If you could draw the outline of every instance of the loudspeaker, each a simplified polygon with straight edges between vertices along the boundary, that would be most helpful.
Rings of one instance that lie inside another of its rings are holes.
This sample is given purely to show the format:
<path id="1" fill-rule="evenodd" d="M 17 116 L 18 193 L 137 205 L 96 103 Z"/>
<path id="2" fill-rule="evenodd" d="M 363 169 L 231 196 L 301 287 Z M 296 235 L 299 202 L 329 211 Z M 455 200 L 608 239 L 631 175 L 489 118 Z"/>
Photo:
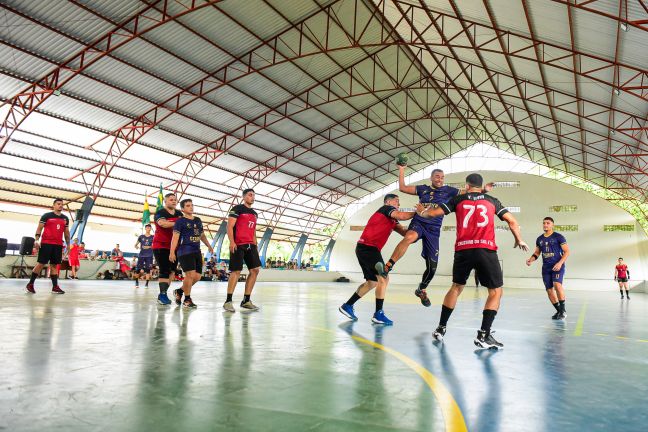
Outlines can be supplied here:
<path id="1" fill-rule="evenodd" d="M 22 255 L 31 255 L 32 251 L 34 247 L 35 240 L 33 237 L 29 237 L 25 236 L 26 237 L 22 237 L 19 254 Z"/>
<path id="2" fill-rule="evenodd" d="M 84 215 L 84 210 L 80 209 L 79 208 L 76 212 L 76 221 L 79 222 L 83 222 L 85 214 Z"/>
<path id="3" fill-rule="evenodd" d="M 6 256 L 6 251 L 8 242 L 6 238 L 0 238 L 0 258 Z"/>

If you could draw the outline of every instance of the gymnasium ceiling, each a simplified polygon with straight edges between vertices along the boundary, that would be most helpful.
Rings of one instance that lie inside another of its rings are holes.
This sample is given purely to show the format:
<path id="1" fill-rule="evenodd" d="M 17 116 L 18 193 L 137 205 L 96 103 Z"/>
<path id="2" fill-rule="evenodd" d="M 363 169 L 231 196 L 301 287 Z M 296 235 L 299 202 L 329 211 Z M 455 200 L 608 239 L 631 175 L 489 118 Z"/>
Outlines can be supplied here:
<path id="1" fill-rule="evenodd" d="M 245 187 L 255 187 L 262 226 L 276 227 L 280 239 L 294 240 L 301 232 L 312 233 L 311 241 L 325 240 L 320 230 L 335 224 L 347 204 L 397 180 L 394 156 L 407 151 L 416 171 L 478 142 L 485 142 L 541 164 L 596 183 L 639 203 L 647 202 L 648 176 L 648 1 L 644 0 L 210 0 L 122 0 L 100 1 L 60 0 L 4 0 L 0 6 L 0 161 L 0 201 L 48 206 L 52 197 L 63 194 L 71 209 L 78 208 L 86 195 L 96 197 L 95 213 L 135 220 L 140 218 L 144 193 L 154 198 L 160 186 L 194 199 L 198 214 L 217 225 Z"/>

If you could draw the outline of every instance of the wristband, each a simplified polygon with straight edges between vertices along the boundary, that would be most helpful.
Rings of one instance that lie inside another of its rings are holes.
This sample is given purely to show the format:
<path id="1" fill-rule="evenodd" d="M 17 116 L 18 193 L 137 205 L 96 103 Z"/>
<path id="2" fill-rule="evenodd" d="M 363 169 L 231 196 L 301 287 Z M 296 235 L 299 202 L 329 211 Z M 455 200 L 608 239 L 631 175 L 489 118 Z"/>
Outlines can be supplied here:
<path id="1" fill-rule="evenodd" d="M 39 238 L 42 236 L 39 234 L 35 234 L 35 238 Z"/>
<path id="2" fill-rule="evenodd" d="M 539 258 L 539 255 L 534 254 L 534 255 L 531 256 L 536 260 Z"/>

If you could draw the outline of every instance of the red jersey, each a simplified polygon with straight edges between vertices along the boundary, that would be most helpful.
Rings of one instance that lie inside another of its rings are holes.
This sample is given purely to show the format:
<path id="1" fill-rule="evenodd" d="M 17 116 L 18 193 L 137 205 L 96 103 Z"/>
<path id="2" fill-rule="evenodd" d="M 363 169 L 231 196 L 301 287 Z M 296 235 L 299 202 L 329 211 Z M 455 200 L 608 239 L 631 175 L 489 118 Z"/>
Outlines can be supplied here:
<path id="1" fill-rule="evenodd" d="M 45 225 L 41 235 L 41 244 L 50 244 L 62 246 L 63 244 L 63 237 L 65 230 L 69 225 L 69 218 L 63 214 L 57 215 L 53 212 L 43 214 L 39 222 Z"/>
<path id="2" fill-rule="evenodd" d="M 230 210 L 229 217 L 237 219 L 236 224 L 234 226 L 234 239 L 236 245 L 255 244 L 256 236 L 257 214 L 254 210 L 242 204 L 240 204 L 235 206 Z"/>
<path id="3" fill-rule="evenodd" d="M 628 276 L 628 274 L 627 269 L 628 269 L 627 265 L 623 264 L 621 265 L 616 265 L 617 277 L 620 278 L 627 278 Z"/>
<path id="4" fill-rule="evenodd" d="M 394 211 L 398 211 L 395 207 L 387 205 L 383 205 L 371 216 L 358 241 L 358 243 L 368 246 L 376 247 L 379 251 L 383 248 L 387 241 L 391 233 L 398 224 L 397 220 L 393 219 L 391 215 Z"/>
<path id="5" fill-rule="evenodd" d="M 183 216 L 182 212 L 175 210 L 173 214 L 166 210 L 166 208 L 163 208 L 155 213 L 154 220 L 156 225 L 156 229 L 154 235 L 152 247 L 154 249 L 170 249 L 173 232 L 173 227 L 165 228 L 159 225 L 159 220 L 164 220 L 175 223 L 177 219 Z"/>
<path id="6" fill-rule="evenodd" d="M 69 249 L 69 251 L 68 255 L 70 260 L 77 260 L 79 259 L 79 255 L 80 249 L 79 245 L 72 244 Z"/>
<path id="7" fill-rule="evenodd" d="M 509 211 L 497 199 L 489 195 L 478 192 L 472 192 L 456 196 L 447 203 L 441 203 L 440 206 L 446 215 L 452 212 L 456 212 L 456 230 L 457 234 L 455 246 L 455 251 L 477 248 L 483 248 L 496 251 L 494 218 L 496 214 L 502 221 L 502 217 Z"/>

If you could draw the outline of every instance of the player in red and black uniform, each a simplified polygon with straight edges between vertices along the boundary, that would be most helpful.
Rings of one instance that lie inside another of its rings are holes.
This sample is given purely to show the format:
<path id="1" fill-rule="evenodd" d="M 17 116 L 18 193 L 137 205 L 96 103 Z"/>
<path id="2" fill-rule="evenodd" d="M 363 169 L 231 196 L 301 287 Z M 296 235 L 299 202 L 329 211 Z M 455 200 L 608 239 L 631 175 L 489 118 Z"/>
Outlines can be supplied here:
<path id="1" fill-rule="evenodd" d="M 230 244 L 230 268 L 231 272 L 228 282 L 227 297 L 223 307 L 227 312 L 235 312 L 232 301 L 232 297 L 244 262 L 250 271 L 245 283 L 244 297 L 240 305 L 243 309 L 252 310 L 260 309 L 251 302 L 251 294 L 260 270 L 261 263 L 257 247 L 256 229 L 257 221 L 257 213 L 252 209 L 255 199 L 255 193 L 253 189 L 245 189 L 242 193 L 244 203 L 234 206 L 229 212 L 227 233 Z"/>
<path id="2" fill-rule="evenodd" d="M 623 258 L 618 258 L 618 263 L 615 267 L 615 279 L 618 283 L 621 296 L 621 299 L 624 299 L 623 288 L 625 288 L 625 293 L 628 300 L 630 299 L 629 294 L 628 281 L 630 278 L 630 272 L 627 265 L 623 263 Z"/>
<path id="3" fill-rule="evenodd" d="M 357 321 L 353 306 L 359 299 L 375 287 L 376 307 L 372 322 L 379 324 L 392 325 L 393 321 L 386 317 L 383 310 L 384 300 L 387 286 L 389 281 L 388 276 L 378 278 L 378 274 L 384 271 L 384 262 L 381 252 L 391 233 L 395 231 L 404 236 L 407 230 L 397 221 L 413 219 L 415 212 L 402 212 L 397 209 L 400 205 L 398 196 L 394 194 L 387 194 L 384 198 L 384 205 L 377 210 L 370 218 L 356 246 L 356 254 L 365 279 L 364 283 L 360 285 L 347 302 L 340 306 L 339 311 L 353 321 Z"/>
<path id="4" fill-rule="evenodd" d="M 169 261 L 170 250 L 173 233 L 173 227 L 177 219 L 182 217 L 182 213 L 176 209 L 177 201 L 176 195 L 168 192 L 165 196 L 163 208 L 156 212 L 154 219 L 156 226 L 152 246 L 154 255 L 159 268 L 159 287 L 158 304 L 167 305 L 171 303 L 167 294 L 171 282 L 170 275 L 175 274 L 177 263 Z M 174 292 L 176 295 L 176 304 L 180 305 L 182 297 L 181 289 L 179 293 Z M 180 300 L 177 298 L 180 293 Z"/>
<path id="5" fill-rule="evenodd" d="M 438 207 L 425 209 L 421 204 L 417 205 L 417 212 L 424 217 L 433 217 L 456 212 L 457 233 L 453 269 L 453 284 L 444 299 L 439 325 L 433 335 L 439 341 L 443 340 L 449 318 L 466 283 L 470 273 L 474 268 L 480 283 L 488 289 L 488 297 L 484 308 L 481 328 L 477 333 L 474 343 L 481 348 L 503 348 L 503 344 L 495 340 L 491 333 L 491 327 L 498 310 L 502 293 L 503 277 L 496 250 L 494 217 L 507 222 L 515 239 L 515 246 L 527 252 L 528 247 L 521 237 L 519 225 L 511 213 L 497 199 L 482 192 L 483 179 L 481 175 L 474 173 L 466 177 L 467 193 L 456 196 L 446 203 L 441 203 Z"/>
<path id="6" fill-rule="evenodd" d="M 38 277 L 44 265 L 49 263 L 53 294 L 62 294 L 66 293 L 58 286 L 58 270 L 57 266 L 61 264 L 63 253 L 63 236 L 65 239 L 65 244 L 69 247 L 70 243 L 69 222 L 68 217 L 62 214 L 63 206 L 63 199 L 55 199 L 53 203 L 53 211 L 45 214 L 41 216 L 35 235 L 36 241 L 40 241 L 41 245 L 38 254 L 37 263 L 32 272 L 29 283 L 26 286 L 26 293 L 35 294 L 34 283 Z"/>

